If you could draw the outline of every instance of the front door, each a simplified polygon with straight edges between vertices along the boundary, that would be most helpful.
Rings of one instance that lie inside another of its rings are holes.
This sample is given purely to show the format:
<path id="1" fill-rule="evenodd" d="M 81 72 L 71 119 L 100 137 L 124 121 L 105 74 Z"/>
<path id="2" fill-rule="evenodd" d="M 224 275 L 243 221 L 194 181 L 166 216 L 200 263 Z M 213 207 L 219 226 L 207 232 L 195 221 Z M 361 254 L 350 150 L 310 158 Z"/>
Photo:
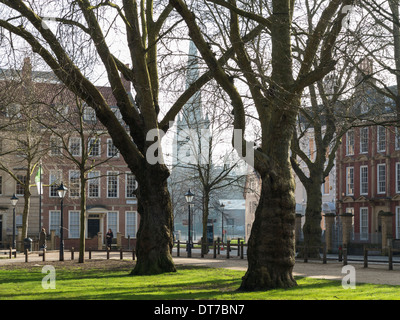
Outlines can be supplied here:
<path id="1" fill-rule="evenodd" d="M 100 230 L 100 219 L 88 219 L 88 238 L 92 238 L 97 235 Z"/>

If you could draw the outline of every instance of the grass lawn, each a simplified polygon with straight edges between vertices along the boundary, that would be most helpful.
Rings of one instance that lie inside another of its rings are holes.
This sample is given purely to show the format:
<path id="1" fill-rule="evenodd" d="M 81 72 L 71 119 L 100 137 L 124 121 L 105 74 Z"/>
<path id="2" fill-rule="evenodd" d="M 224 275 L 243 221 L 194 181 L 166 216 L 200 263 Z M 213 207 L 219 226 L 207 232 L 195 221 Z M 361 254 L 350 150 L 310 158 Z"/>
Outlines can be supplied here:
<path id="1" fill-rule="evenodd" d="M 27 269 L 21 268 L 0 270 L 0 299 L 23 299 L 27 300 L 44 299 L 75 299 L 84 300 L 99 299 L 112 300 L 116 299 L 155 300 L 170 299 L 174 300 L 189 299 L 249 300 L 344 300 L 371 299 L 375 300 L 382 299 L 387 300 L 400 298 L 400 286 L 364 284 L 357 284 L 356 289 L 343 289 L 340 281 L 320 280 L 309 278 L 296 278 L 298 286 L 291 289 L 272 290 L 265 292 L 237 292 L 244 271 L 198 267 L 178 267 L 178 272 L 152 276 L 134 276 L 128 275 L 132 268 L 128 266 L 109 269 L 83 269 L 77 264 L 71 267 L 56 266 L 56 289 L 42 289 L 42 279 L 46 274 L 42 274 L 42 264 Z"/>

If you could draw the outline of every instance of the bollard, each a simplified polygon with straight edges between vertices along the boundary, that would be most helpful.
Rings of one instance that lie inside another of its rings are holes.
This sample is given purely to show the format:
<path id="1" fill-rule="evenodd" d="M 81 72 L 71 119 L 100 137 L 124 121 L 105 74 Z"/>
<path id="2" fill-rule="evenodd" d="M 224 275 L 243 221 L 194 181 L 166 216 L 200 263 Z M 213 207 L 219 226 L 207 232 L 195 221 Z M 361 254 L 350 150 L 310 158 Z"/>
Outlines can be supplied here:
<path id="1" fill-rule="evenodd" d="M 124 259 L 123 258 L 123 250 L 124 249 L 120 248 L 120 260 Z"/>
<path id="2" fill-rule="evenodd" d="M 389 250 L 389 270 L 393 270 L 393 255 L 392 248 L 390 245 Z"/>
<path id="3" fill-rule="evenodd" d="M 110 252 L 109 248 L 106 249 L 107 255 L 107 261 L 110 257 Z"/>
<path id="4" fill-rule="evenodd" d="M 219 236 L 217 240 L 218 242 L 218 255 L 220 255 L 220 240 Z"/>
<path id="5" fill-rule="evenodd" d="M 132 260 L 135 260 L 135 249 L 132 249 Z"/>
<path id="6" fill-rule="evenodd" d="M 304 263 L 308 263 L 308 247 L 306 246 L 304 246 Z"/>
<path id="7" fill-rule="evenodd" d="M 10 247 L 9 250 L 9 259 L 12 259 L 12 247 Z"/>
<path id="8" fill-rule="evenodd" d="M 227 259 L 231 258 L 230 257 L 230 240 L 228 240 L 227 243 Z"/>
<path id="9" fill-rule="evenodd" d="M 241 246 L 240 254 L 240 258 L 243 259 L 244 259 L 244 242 L 245 241 L 241 242 L 240 246 Z"/>
<path id="10" fill-rule="evenodd" d="M 89 261 L 91 258 L 92 249 L 90 248 L 89 248 Z"/>
<path id="11" fill-rule="evenodd" d="M 364 268 L 367 268 L 368 266 L 368 250 L 364 245 Z"/>
<path id="12" fill-rule="evenodd" d="M 324 243 L 323 248 L 323 264 L 326 264 L 327 262 L 327 252 L 326 243 Z"/>
<path id="13" fill-rule="evenodd" d="M 177 243 L 177 257 L 180 257 L 180 240 L 178 240 Z"/>
<path id="14" fill-rule="evenodd" d="M 204 258 L 204 250 L 205 250 L 203 238 L 201 238 L 201 258 Z"/>
<path id="15" fill-rule="evenodd" d="M 28 262 L 28 249 L 27 248 L 24 250 L 25 254 L 25 262 Z"/>
<path id="16" fill-rule="evenodd" d="M 46 248 L 43 248 L 42 262 L 43 261 L 47 260 L 46 259 Z"/>
<path id="17" fill-rule="evenodd" d="M 213 258 L 216 259 L 216 254 L 217 244 L 215 240 L 214 239 L 213 246 Z"/>
<path id="18" fill-rule="evenodd" d="M 344 257 L 343 261 L 343 265 L 346 266 L 347 264 L 347 247 L 345 244 L 343 247 L 343 257 Z"/>
<path id="19" fill-rule="evenodd" d="M 72 247 L 71 250 L 71 260 L 74 260 L 74 247 Z"/>

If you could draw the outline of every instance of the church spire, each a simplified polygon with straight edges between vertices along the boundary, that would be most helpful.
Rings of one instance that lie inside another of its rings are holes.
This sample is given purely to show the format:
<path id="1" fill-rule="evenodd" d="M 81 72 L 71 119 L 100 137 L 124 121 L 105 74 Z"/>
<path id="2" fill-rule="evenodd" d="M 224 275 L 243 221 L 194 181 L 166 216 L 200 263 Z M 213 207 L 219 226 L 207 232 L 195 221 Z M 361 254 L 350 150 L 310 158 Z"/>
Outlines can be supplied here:
<path id="1" fill-rule="evenodd" d="M 203 119 L 202 112 L 201 94 L 199 90 L 192 96 L 184 106 L 182 110 L 182 121 L 184 125 L 191 127 L 198 126 Z M 186 89 L 194 82 L 199 78 L 199 69 L 198 52 L 196 47 L 193 41 L 190 41 L 189 48 L 187 68 L 186 77 Z"/>

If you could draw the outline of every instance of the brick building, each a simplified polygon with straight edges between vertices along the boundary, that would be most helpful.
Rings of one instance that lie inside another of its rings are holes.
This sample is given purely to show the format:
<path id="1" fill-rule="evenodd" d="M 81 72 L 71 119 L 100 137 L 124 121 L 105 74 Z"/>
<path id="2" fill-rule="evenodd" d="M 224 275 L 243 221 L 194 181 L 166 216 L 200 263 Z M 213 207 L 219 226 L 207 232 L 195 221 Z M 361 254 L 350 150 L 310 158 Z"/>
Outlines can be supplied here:
<path id="1" fill-rule="evenodd" d="M 337 188 L 338 210 L 339 216 L 345 213 L 353 214 L 353 233 L 352 240 L 357 242 L 376 243 L 382 243 L 382 222 L 384 216 L 392 216 L 389 232 L 393 239 L 400 239 L 400 135 L 397 127 L 369 126 L 367 127 L 357 127 L 352 129 L 343 137 L 342 144 L 337 154 Z"/>
<path id="2" fill-rule="evenodd" d="M 3 123 L 11 118 L 25 120 L 23 112 L 29 96 L 29 103 L 40 112 L 36 125 L 36 135 L 40 135 L 40 152 L 32 157 L 33 169 L 28 179 L 25 169 L 28 157 L 17 152 L 15 146 L 14 131 L 3 131 L 0 138 L 1 150 L 0 159 L 11 172 L 0 171 L 0 241 L 3 246 L 8 246 L 11 242 L 13 223 L 10 199 L 14 193 L 19 199 L 16 209 L 16 224 L 18 228 L 22 223 L 21 215 L 26 191 L 10 174 L 14 174 L 24 181 L 34 181 L 40 162 L 42 167 L 41 182 L 43 191 L 40 197 L 36 187 L 30 188 L 30 206 L 28 224 L 28 238 L 37 239 L 41 227 L 45 228 L 49 235 L 53 229 L 57 238 L 60 231 L 60 201 L 56 190 L 61 182 L 69 189 L 64 199 L 63 218 L 65 248 L 79 248 L 81 195 L 81 183 L 78 165 L 87 152 L 86 170 L 89 179 L 86 183 L 86 246 L 96 248 L 100 242 L 104 244 L 106 230 L 111 229 L 121 245 L 128 246 L 128 236 L 131 240 L 130 246 L 134 246 L 139 220 L 137 209 L 137 202 L 134 192 L 137 186 L 135 179 L 104 128 L 97 121 L 94 111 L 87 107 L 61 85 L 52 72 L 38 72 L 32 70 L 30 59 L 26 58 L 21 70 L 0 70 L 0 83 L 2 93 L 13 90 L 13 94 L 0 101 Z M 101 92 L 118 117 L 118 110 L 110 87 L 100 87 Z M 74 110 L 81 103 L 83 126 L 82 135 L 74 128 L 77 118 Z M 54 127 L 44 128 L 44 121 L 54 123 Z M 125 81 L 125 87 L 130 93 L 130 84 Z M 55 241 L 57 249 L 59 241 Z"/>

